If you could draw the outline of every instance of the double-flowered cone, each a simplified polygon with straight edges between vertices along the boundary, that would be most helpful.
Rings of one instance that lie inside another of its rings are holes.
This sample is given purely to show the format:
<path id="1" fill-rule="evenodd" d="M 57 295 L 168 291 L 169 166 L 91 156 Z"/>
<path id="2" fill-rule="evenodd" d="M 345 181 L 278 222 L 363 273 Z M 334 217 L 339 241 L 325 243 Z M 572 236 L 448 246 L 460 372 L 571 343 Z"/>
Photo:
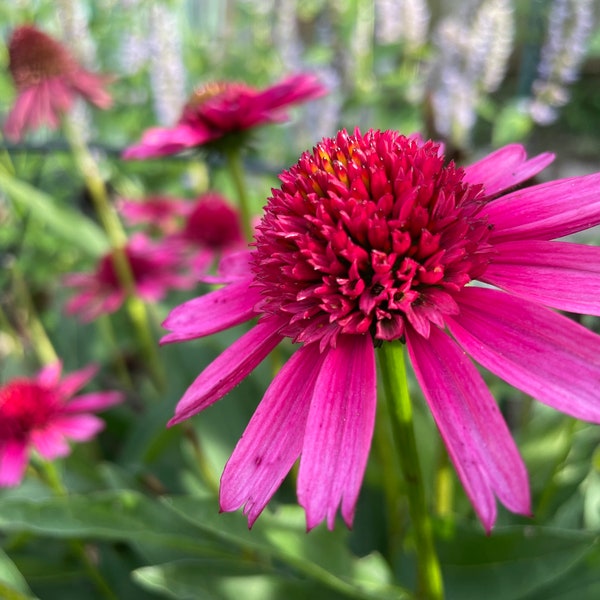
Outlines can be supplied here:
<path id="1" fill-rule="evenodd" d="M 370 447 L 375 417 L 377 346 L 397 339 L 405 342 L 417 378 L 464 488 L 486 530 L 496 522 L 496 498 L 513 512 L 531 514 L 527 472 L 497 405 L 471 358 L 511 384 L 547 404 L 577 418 L 600 423 L 600 337 L 552 309 L 600 315 L 600 248 L 554 240 L 600 224 L 600 174 L 564 179 L 508 192 L 544 169 L 554 158 L 547 152 L 528 160 L 521 145 L 505 146 L 465 169 L 446 162 L 439 145 L 392 131 L 355 131 L 324 140 L 280 176 L 282 186 L 270 196 L 251 251 L 228 257 L 220 266 L 221 288 L 179 306 L 166 318 L 167 342 L 203 337 L 257 317 L 259 321 L 201 373 L 178 403 L 172 425 L 205 409 L 235 387 L 287 336 L 300 346 L 272 381 L 225 468 L 221 482 L 220 507 L 227 512 L 242 507 L 252 525 L 299 457 L 297 493 L 310 529 L 326 519 L 331 529 L 339 507 L 346 524 L 351 525 Z"/>
<path id="2" fill-rule="evenodd" d="M 93 414 L 123 401 L 124 397 L 120 392 L 112 391 L 91 392 L 75 396 L 77 392 L 93 378 L 98 369 L 92 365 L 71 373 L 61 379 L 62 363 L 55 363 L 44 368 L 33 378 L 18 377 L 0 387 L 0 487 L 18 485 L 21 481 L 28 463 L 28 452 L 33 449 L 48 461 L 68 454 L 70 450 L 67 440 L 84 441 L 92 439 L 104 426 L 103 420 Z"/>

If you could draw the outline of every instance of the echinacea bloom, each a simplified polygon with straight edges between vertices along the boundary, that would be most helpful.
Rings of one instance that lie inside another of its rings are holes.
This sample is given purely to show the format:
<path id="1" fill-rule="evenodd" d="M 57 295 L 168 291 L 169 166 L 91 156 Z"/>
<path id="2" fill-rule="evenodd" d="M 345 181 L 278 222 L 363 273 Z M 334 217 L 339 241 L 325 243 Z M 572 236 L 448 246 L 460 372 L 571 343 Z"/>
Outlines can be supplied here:
<path id="1" fill-rule="evenodd" d="M 130 264 L 137 294 L 145 301 L 152 302 L 161 300 L 170 289 L 190 289 L 195 283 L 195 279 L 190 273 L 186 272 L 180 247 L 172 244 L 153 242 L 143 234 L 137 233 L 131 237 L 124 249 Z M 77 314 L 84 321 L 89 322 L 101 315 L 116 311 L 125 302 L 126 292 L 118 278 L 114 264 L 114 255 L 112 251 L 100 258 L 96 271 L 89 273 L 72 273 L 65 276 L 64 283 L 80 291 L 66 303 L 66 314 Z"/>
<path id="2" fill-rule="evenodd" d="M 221 256 L 226 252 L 235 251 L 247 246 L 242 233 L 240 215 L 221 195 L 215 192 L 207 192 L 197 199 L 188 215 L 182 229 L 169 238 L 174 241 L 179 241 L 191 252 L 193 269 L 198 274 L 204 274 L 209 267 Z"/>
<path id="3" fill-rule="evenodd" d="M 27 464 L 29 451 L 34 448 L 46 461 L 65 456 L 70 450 L 67 440 L 82 442 L 92 439 L 104 426 L 103 421 L 92 413 L 103 410 L 123 401 L 124 395 L 116 391 L 92 392 L 76 396 L 74 395 L 93 378 L 98 368 L 91 365 L 67 375 L 61 380 L 62 364 L 58 362 L 44 368 L 33 378 L 16 378 L 0 387 L 0 487 L 16 486 L 22 481 Z"/>
<path id="4" fill-rule="evenodd" d="M 171 234 L 181 227 L 182 218 L 190 214 L 193 208 L 193 203 L 188 200 L 164 196 L 153 196 L 142 200 L 120 199 L 117 206 L 119 212 L 130 226 L 147 225 L 152 229 L 165 234 Z"/>
<path id="5" fill-rule="evenodd" d="M 9 70 L 17 90 L 17 97 L 5 124 L 5 133 L 10 139 L 18 141 L 26 130 L 35 129 L 43 125 L 53 128 L 57 128 L 61 116 L 70 110 L 76 97 L 80 97 L 103 109 L 109 108 L 112 102 L 111 97 L 104 88 L 109 78 L 91 73 L 79 65 L 65 47 L 49 36 L 29 24 L 17 28 L 11 36 L 8 47 L 9 57 Z"/>
<path id="6" fill-rule="evenodd" d="M 254 250 L 222 267 L 224 287 L 175 308 L 164 324 L 171 332 L 164 341 L 178 341 L 209 335 L 259 316 L 258 323 L 228 348 L 198 376 L 178 404 L 171 424 L 179 423 L 220 399 L 243 379 L 286 337 L 300 345 L 271 383 L 226 466 L 221 481 L 221 510 L 230 511 L 243 507 L 252 525 L 299 456 L 297 493 L 310 529 L 325 519 L 331 529 L 339 506 L 346 524 L 351 525 L 372 437 L 376 402 L 375 347 L 393 340 L 404 340 L 418 381 L 464 488 L 486 530 L 490 530 L 496 520 L 496 498 L 514 513 L 531 514 L 527 472 L 497 405 L 471 358 L 520 390 L 573 417 L 600 423 L 600 337 L 552 309 L 600 316 L 600 248 L 554 240 L 600 224 L 600 174 L 563 179 L 507 192 L 543 170 L 554 158 L 546 152 L 528 160 L 520 145 L 509 145 L 462 169 L 446 163 L 438 145 L 388 131 L 355 132 L 324 140 L 280 176 L 282 188 L 273 190 L 257 232 Z"/>
<path id="7" fill-rule="evenodd" d="M 307 74 L 296 74 L 263 90 L 259 90 L 243 83 L 231 82 L 218 82 L 210 83 L 197 89 L 184 107 L 181 117 L 175 126 L 169 128 L 159 127 L 148 129 L 144 134 L 140 143 L 129 148 L 124 152 L 123 157 L 127 159 L 144 159 L 176 154 L 189 149 L 209 144 L 226 143 L 233 138 L 238 143 L 240 134 L 255 127 L 287 118 L 285 110 L 289 106 L 322 96 L 326 90 L 315 76 Z"/>

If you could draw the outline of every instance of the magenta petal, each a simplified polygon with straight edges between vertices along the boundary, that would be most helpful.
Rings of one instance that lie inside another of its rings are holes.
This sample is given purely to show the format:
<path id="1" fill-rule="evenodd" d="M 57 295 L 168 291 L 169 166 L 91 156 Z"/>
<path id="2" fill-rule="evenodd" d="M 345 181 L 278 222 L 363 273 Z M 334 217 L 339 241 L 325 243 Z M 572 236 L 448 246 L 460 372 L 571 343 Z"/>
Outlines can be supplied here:
<path id="1" fill-rule="evenodd" d="M 56 390 L 65 398 L 69 398 L 85 385 L 95 376 L 98 371 L 98 365 L 90 364 L 84 368 L 66 375 L 58 385 Z"/>
<path id="2" fill-rule="evenodd" d="M 90 412 L 100 411 L 117 404 L 122 403 L 125 397 L 121 392 L 112 391 L 106 392 L 93 392 L 86 394 L 80 395 L 66 403 L 63 408 L 63 413 Z"/>
<path id="3" fill-rule="evenodd" d="M 464 289 L 456 298 L 460 307 L 459 315 L 446 318 L 448 328 L 459 343 L 478 362 L 504 380 L 544 403 L 574 417 L 600 423 L 600 337 L 569 319 L 549 309 L 492 289 L 470 287 Z"/>
<path id="4" fill-rule="evenodd" d="M 269 353 L 281 341 L 282 336 L 278 333 L 285 321 L 271 317 L 260 322 L 230 346 L 210 364 L 206 368 L 196 379 L 188 389 L 177 405 L 174 417 L 169 421 L 168 426 L 176 424 L 190 417 L 204 409 L 225 395 L 245 378 Z"/>
<path id="5" fill-rule="evenodd" d="M 104 422 L 99 418 L 94 415 L 86 414 L 80 415 L 66 415 L 55 418 L 52 426 L 64 436 L 76 441 L 86 441 L 91 439 L 100 431 L 104 428 Z"/>
<path id="6" fill-rule="evenodd" d="M 54 422 L 42 430 L 33 430 L 30 435 L 30 440 L 32 444 L 41 456 L 47 460 L 52 460 L 58 457 L 66 456 L 71 451 L 60 428 L 54 426 Z"/>
<path id="7" fill-rule="evenodd" d="M 18 485 L 22 481 L 28 460 L 26 443 L 11 439 L 0 444 L 0 487 L 10 487 Z"/>
<path id="8" fill-rule="evenodd" d="M 487 217 L 493 228 L 490 239 L 494 242 L 529 239 L 535 238 L 549 240 L 581 231 L 600 224 L 600 173 L 591 175 L 558 180 L 530 187 L 508 194 L 490 202 L 483 208 L 481 215 Z"/>
<path id="9" fill-rule="evenodd" d="M 585 314 L 600 315 L 600 247 L 582 245 L 560 242 L 531 240 L 497 243 L 492 262 L 480 279 L 529 300 L 563 310 Z"/>
<path id="10" fill-rule="evenodd" d="M 268 388 L 226 466 L 221 479 L 220 505 L 222 511 L 233 511 L 244 505 L 244 512 L 248 517 L 249 527 L 253 524 L 282 482 L 301 452 L 310 403 L 315 383 L 323 358 L 317 344 L 309 344 L 300 348 L 286 363 Z"/>
<path id="11" fill-rule="evenodd" d="M 513 512 L 530 515 L 530 495 L 526 469 L 495 401 L 477 370 L 455 343 L 438 328 L 432 328 L 428 341 L 412 330 L 407 330 L 407 344 L 414 370 L 465 490 L 486 530 L 490 531 L 496 519 L 496 504 L 494 495 Z"/>
<path id="12" fill-rule="evenodd" d="M 124 159 L 143 159 L 159 157 L 182 151 L 194 146 L 206 143 L 210 138 L 210 133 L 198 124 L 194 127 L 183 124 L 179 124 L 172 128 L 162 128 L 158 127 L 148 129 L 144 134 L 140 143 L 130 147 L 125 150 L 122 155 Z"/>
<path id="13" fill-rule="evenodd" d="M 62 361 L 57 361 L 57 362 L 44 366 L 37 375 L 36 378 L 37 383 L 42 386 L 48 388 L 54 388 L 59 383 L 62 370 Z"/>
<path id="14" fill-rule="evenodd" d="M 325 358 L 316 382 L 310 408 L 303 445 L 297 486 L 299 503 L 306 509 L 308 530 L 313 528 L 326 518 L 329 529 L 333 529 L 338 507 L 341 503 L 342 515 L 346 523 L 351 526 L 368 456 L 373 432 L 376 403 L 376 381 L 375 358 L 371 335 L 339 335 L 336 347 L 325 350 Z"/>
<path id="15" fill-rule="evenodd" d="M 172 310 L 162 326 L 172 332 L 161 338 L 161 343 L 175 342 L 203 337 L 226 329 L 244 322 L 255 316 L 254 306 L 261 300 L 261 296 L 257 288 L 250 286 L 252 279 L 236 282 L 204 295 L 186 302 Z"/>
<path id="16" fill-rule="evenodd" d="M 464 180 L 469 183 L 474 184 L 483 183 L 485 196 L 492 196 L 497 194 L 529 179 L 540 172 L 554 160 L 554 154 L 544 153 L 528 160 L 523 146 L 516 144 L 511 144 L 496 150 L 479 161 L 464 168 L 465 173 Z"/>

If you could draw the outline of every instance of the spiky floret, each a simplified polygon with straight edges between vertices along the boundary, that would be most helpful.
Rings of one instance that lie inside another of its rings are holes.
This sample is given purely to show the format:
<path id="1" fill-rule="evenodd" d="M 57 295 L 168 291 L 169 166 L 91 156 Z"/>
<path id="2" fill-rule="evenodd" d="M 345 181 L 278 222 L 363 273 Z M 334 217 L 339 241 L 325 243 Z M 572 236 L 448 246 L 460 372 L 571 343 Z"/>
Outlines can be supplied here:
<path id="1" fill-rule="evenodd" d="M 463 182 L 464 172 L 452 163 L 446 164 L 437 144 L 406 137 L 396 132 L 370 130 L 363 135 L 357 130 L 352 134 L 342 130 L 334 139 L 325 139 L 310 152 L 304 153 L 297 164 L 281 175 L 282 188 L 273 190 L 258 230 L 253 268 L 263 297 L 260 310 L 267 313 L 289 315 L 289 324 L 282 333 L 302 342 L 320 341 L 322 346 L 334 342 L 339 333 L 358 334 L 370 333 L 376 341 L 402 339 L 407 321 L 423 336 L 428 337 L 431 323 L 443 326 L 443 315 L 456 313 L 458 309 L 453 296 L 486 270 L 491 251 L 488 222 L 479 216 L 482 186 Z"/>

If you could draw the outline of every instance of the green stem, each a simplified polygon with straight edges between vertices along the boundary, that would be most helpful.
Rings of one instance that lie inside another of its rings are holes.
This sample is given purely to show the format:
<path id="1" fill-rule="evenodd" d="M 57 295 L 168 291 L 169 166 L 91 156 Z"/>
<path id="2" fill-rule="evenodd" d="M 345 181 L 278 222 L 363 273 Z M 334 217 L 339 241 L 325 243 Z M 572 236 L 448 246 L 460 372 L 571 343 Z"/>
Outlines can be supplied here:
<path id="1" fill-rule="evenodd" d="M 79 130 L 66 116 L 63 122 L 65 135 L 70 145 L 77 164 L 88 188 L 95 210 L 111 244 L 114 269 L 119 282 L 126 294 L 125 306 L 135 331 L 143 355 L 157 389 L 163 390 L 165 386 L 165 376 L 158 355 L 156 342 L 152 334 L 145 303 L 136 295 L 135 278 L 125 248 L 127 241 L 127 235 L 116 213 L 109 200 L 105 185 L 97 164 L 90 152 Z"/>
<path id="2" fill-rule="evenodd" d="M 83 542 L 80 540 L 71 539 L 69 543 L 73 551 L 78 555 L 81 560 L 86 572 L 104 598 L 108 600 L 118 600 L 118 599 L 90 557 Z M 57 497 L 67 497 L 68 491 L 62 482 L 57 468 L 54 463 L 50 461 L 40 460 L 37 464 L 39 474 L 48 486 Z"/>
<path id="3" fill-rule="evenodd" d="M 382 378 L 390 413 L 393 436 L 395 440 L 400 464 L 404 476 L 410 516 L 413 525 L 418 567 L 418 597 L 427 600 L 442 600 L 444 596 L 441 571 L 433 540 L 432 526 L 427 507 L 413 423 L 413 412 L 408 388 L 404 358 L 404 348 L 400 342 L 385 343 L 379 353 Z"/>
<path id="4" fill-rule="evenodd" d="M 226 157 L 227 163 L 236 191 L 238 198 L 238 202 L 243 231 L 247 241 L 251 241 L 253 237 L 252 216 L 249 205 L 249 200 L 246 188 L 244 172 L 240 150 L 231 150 L 226 152 Z"/>

